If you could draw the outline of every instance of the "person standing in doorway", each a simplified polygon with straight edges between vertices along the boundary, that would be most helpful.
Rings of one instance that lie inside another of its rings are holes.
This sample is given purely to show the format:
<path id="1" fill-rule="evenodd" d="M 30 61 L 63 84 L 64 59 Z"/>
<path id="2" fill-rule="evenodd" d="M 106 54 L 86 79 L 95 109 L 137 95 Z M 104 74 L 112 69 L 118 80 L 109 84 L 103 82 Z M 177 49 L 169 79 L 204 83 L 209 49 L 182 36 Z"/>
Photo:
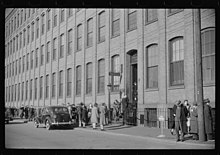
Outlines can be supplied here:
<path id="1" fill-rule="evenodd" d="M 96 129 L 96 125 L 98 122 L 98 116 L 99 118 L 98 109 L 97 107 L 98 105 L 99 104 L 95 103 L 92 109 L 91 120 L 91 124 L 92 122 L 93 129 Z"/>
<path id="2" fill-rule="evenodd" d="M 205 133 L 207 137 L 207 140 L 213 140 L 213 120 L 211 110 L 210 101 L 208 98 L 203 101 L 204 105 L 204 117 L 205 129 Z"/>

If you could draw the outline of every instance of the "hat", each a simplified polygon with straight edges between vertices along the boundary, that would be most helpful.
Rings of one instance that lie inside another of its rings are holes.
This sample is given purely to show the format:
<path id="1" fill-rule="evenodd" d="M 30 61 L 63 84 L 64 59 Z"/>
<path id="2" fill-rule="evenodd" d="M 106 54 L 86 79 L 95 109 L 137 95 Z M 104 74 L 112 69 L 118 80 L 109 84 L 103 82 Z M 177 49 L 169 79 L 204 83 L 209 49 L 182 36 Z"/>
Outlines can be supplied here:
<path id="1" fill-rule="evenodd" d="M 179 100 L 177 101 L 176 102 L 177 107 L 178 106 L 181 105 L 181 101 Z"/>
<path id="2" fill-rule="evenodd" d="M 205 99 L 202 101 L 205 103 L 210 103 L 210 102 L 209 98 Z"/>

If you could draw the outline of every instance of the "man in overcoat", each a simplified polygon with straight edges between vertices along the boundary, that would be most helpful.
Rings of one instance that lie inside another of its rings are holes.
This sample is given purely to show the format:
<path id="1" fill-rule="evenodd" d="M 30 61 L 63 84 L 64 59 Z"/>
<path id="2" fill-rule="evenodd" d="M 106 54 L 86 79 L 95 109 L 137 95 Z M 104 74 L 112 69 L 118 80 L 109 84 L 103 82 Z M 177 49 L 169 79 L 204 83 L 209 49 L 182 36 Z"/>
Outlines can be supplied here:
<path id="1" fill-rule="evenodd" d="M 82 108 L 82 121 L 83 127 L 84 129 L 87 121 L 87 109 L 85 105 L 83 103 Z"/>
<path id="2" fill-rule="evenodd" d="M 99 109 L 100 115 L 100 125 L 101 131 L 104 131 L 105 119 L 106 108 L 105 107 L 105 103 L 102 103 L 102 104 Z"/>
<path id="3" fill-rule="evenodd" d="M 209 105 L 210 101 L 208 98 L 203 101 L 204 105 L 204 117 L 205 129 L 205 133 L 207 137 L 207 140 L 213 140 L 212 133 L 213 135 L 213 120 L 211 112 L 211 106 Z"/>
<path id="4" fill-rule="evenodd" d="M 122 91 L 122 104 L 123 118 L 123 125 L 126 124 L 127 120 L 126 122 L 127 116 L 127 110 L 129 101 L 127 96 L 124 91 L 123 93 Z"/>
<path id="5" fill-rule="evenodd" d="M 193 105 L 190 109 L 190 118 L 191 116 L 190 122 L 190 126 L 191 128 L 190 133 L 192 134 L 193 138 L 193 140 L 198 140 L 198 114 L 197 107 L 197 103 L 195 103 L 197 102 L 193 103 Z"/>
<path id="6" fill-rule="evenodd" d="M 82 107 L 83 103 L 81 102 L 77 108 L 78 119 L 79 123 L 79 127 L 81 127 L 82 123 Z"/>
<path id="7" fill-rule="evenodd" d="M 176 111 L 177 105 L 179 101 L 176 101 L 172 109 L 173 112 L 172 119 L 171 125 L 172 123 L 171 128 L 171 130 L 170 131 L 172 135 L 173 135 L 173 134 L 175 127 L 175 121 Z"/>
<path id="8" fill-rule="evenodd" d="M 186 124 L 187 120 L 186 116 L 187 118 L 187 111 L 186 107 L 181 104 L 181 101 L 179 101 L 177 105 L 176 113 L 175 122 L 176 136 L 176 140 L 177 142 L 181 140 L 182 141 L 184 141 L 184 136 L 187 132 L 187 126 Z M 180 137 L 179 135 L 179 131 L 181 132 Z"/>

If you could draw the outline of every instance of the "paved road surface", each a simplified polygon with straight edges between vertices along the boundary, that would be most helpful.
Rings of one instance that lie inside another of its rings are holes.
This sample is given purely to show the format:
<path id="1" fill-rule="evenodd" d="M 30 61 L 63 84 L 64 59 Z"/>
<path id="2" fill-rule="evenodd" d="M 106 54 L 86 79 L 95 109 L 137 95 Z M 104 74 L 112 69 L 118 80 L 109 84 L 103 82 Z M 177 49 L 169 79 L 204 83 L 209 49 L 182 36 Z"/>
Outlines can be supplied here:
<path id="1" fill-rule="evenodd" d="M 56 129 L 48 131 L 44 127 L 36 128 L 34 127 L 32 122 L 25 123 L 9 124 L 5 125 L 5 148 L 25 148 L 38 149 L 38 148 L 45 149 L 215 149 L 210 145 L 199 145 L 177 142 L 179 143 L 173 142 L 169 142 L 157 139 L 151 138 L 144 138 L 126 135 L 116 133 L 112 133 L 104 131 L 97 131 L 85 129 L 76 128 L 72 130 L 73 129 L 65 129 L 67 130 L 60 129 Z"/>

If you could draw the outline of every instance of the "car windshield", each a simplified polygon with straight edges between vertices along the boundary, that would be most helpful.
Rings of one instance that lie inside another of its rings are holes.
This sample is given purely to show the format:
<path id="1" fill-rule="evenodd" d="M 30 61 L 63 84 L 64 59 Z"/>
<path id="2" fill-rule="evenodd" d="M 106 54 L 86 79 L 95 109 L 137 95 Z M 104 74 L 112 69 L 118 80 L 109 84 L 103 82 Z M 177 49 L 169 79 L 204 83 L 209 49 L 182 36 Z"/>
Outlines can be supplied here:
<path id="1" fill-rule="evenodd" d="M 54 107 L 54 112 L 57 113 L 68 113 L 68 109 L 65 107 L 56 107 L 55 109 Z"/>

